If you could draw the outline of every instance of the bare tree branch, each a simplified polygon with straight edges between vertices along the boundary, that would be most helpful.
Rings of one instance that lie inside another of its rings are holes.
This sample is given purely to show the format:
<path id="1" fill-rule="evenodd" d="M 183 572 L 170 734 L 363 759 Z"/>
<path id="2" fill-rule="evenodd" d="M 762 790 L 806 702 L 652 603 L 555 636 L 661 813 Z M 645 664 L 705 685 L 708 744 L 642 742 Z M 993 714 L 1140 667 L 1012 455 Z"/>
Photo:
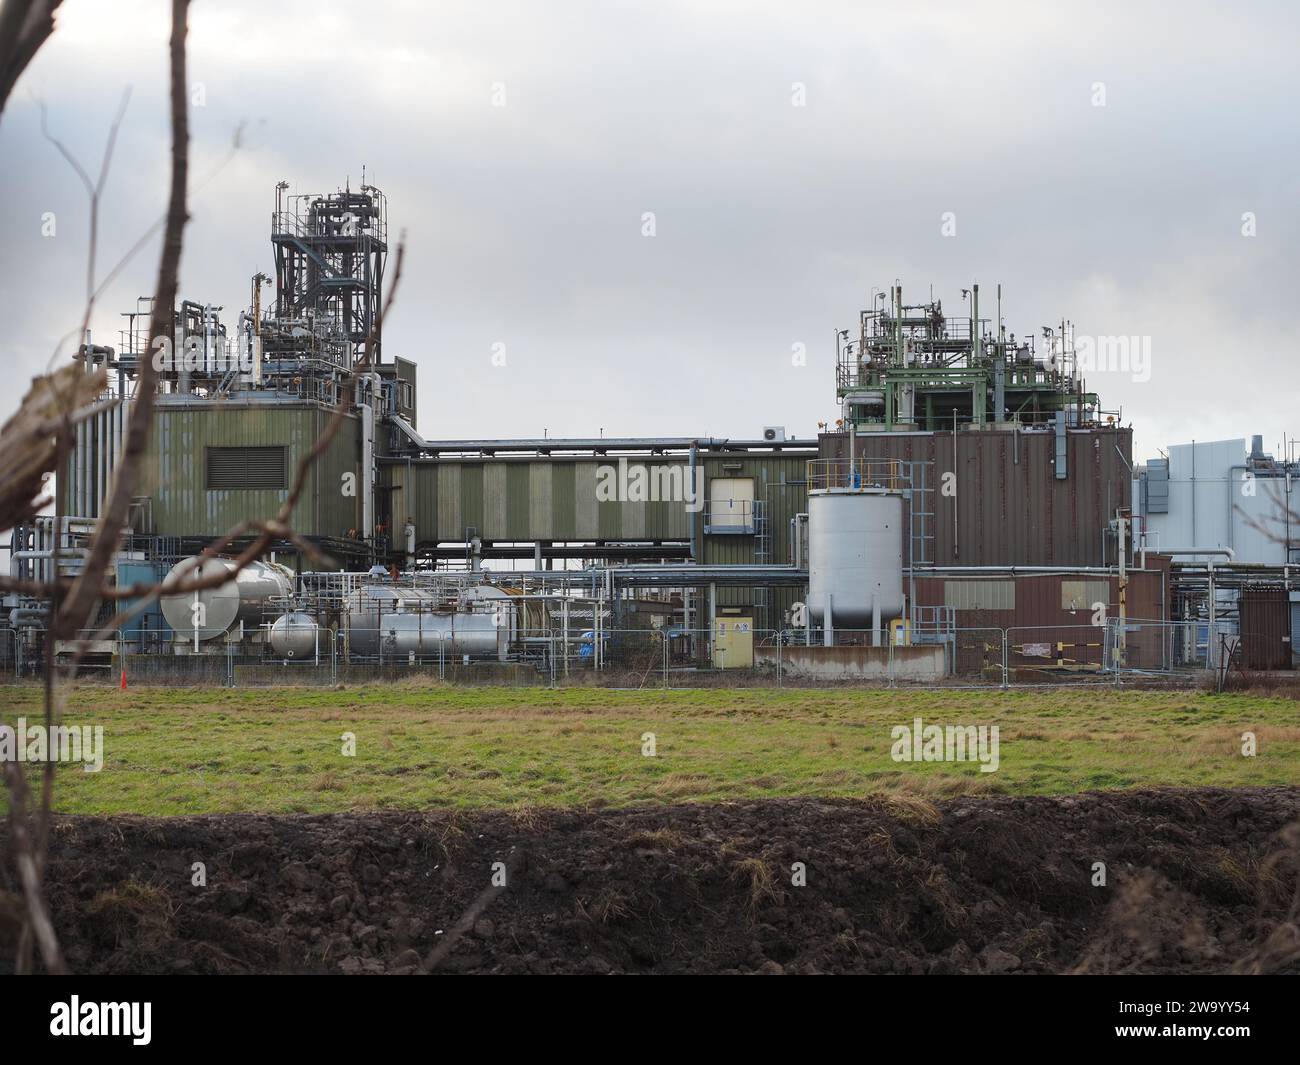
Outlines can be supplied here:
<path id="1" fill-rule="evenodd" d="M 147 446 L 152 420 L 157 372 L 150 349 L 141 360 L 136 394 L 130 413 L 125 444 L 115 474 L 111 496 L 101 514 L 88 559 L 57 617 L 52 616 L 52 634 L 74 633 L 86 623 L 98 599 L 101 584 L 125 524 Z M 168 216 L 150 325 L 151 346 L 158 338 L 171 335 L 184 230 L 188 217 L 185 201 L 189 142 L 186 77 L 186 47 L 188 0 L 172 0 L 171 75 L 172 173 Z"/>
<path id="2" fill-rule="evenodd" d="M 62 632 L 74 632 L 90 618 L 128 515 L 138 467 L 146 449 L 152 420 L 156 374 L 150 350 L 140 365 L 137 394 L 108 504 L 100 518 L 84 568 L 66 592 L 55 570 L 46 640 L 45 712 L 47 728 L 55 713 L 54 649 Z M 24 946 L 34 939 L 48 972 L 67 972 L 40 887 L 50 823 L 55 762 L 52 753 L 45 763 L 42 796 L 34 835 L 28 823 L 29 793 L 21 765 L 15 760 L 5 762 L 4 773 L 10 800 L 11 840 L 27 906 L 25 925 L 20 941 L 19 965 L 25 965 Z M 188 171 L 188 124 L 186 78 L 186 49 L 188 0 L 172 0 L 171 81 L 172 165 L 170 199 L 151 325 L 151 338 L 171 334 L 186 213 L 186 183 Z M 53 141 L 86 183 L 92 199 L 91 245 L 87 276 L 87 301 L 82 334 L 95 296 L 94 271 L 98 197 L 105 179 L 122 114 L 120 110 L 108 143 L 97 184 L 91 185 L 87 174 L 59 142 Z M 62 400 L 54 447 L 54 469 L 62 469 L 70 444 L 72 419 L 78 407 L 72 401 L 81 382 L 69 381 L 61 396 L 57 374 L 46 378 L 51 393 Z M 62 505 L 56 501 L 54 544 L 61 543 Z M 66 368 L 84 377 L 84 367 Z M 43 426 L 50 419 L 38 416 L 34 420 Z"/>
<path id="3" fill-rule="evenodd" d="M 18 79 L 54 30 L 54 14 L 62 0 L 8 0 L 0 10 L 0 115 Z"/>

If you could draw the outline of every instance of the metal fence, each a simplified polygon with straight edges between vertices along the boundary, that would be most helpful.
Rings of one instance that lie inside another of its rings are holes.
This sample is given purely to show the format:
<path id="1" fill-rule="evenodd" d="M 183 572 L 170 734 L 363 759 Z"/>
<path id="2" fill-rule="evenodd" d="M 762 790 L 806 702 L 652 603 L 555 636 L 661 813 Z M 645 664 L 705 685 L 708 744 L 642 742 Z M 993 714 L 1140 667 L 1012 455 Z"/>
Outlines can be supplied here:
<path id="1" fill-rule="evenodd" d="M 81 644 L 74 640 L 57 645 L 57 661 L 67 666 L 80 649 L 79 678 L 120 684 L 248 687 L 282 685 L 332 685 L 408 679 L 416 682 L 628 688 L 823 686 L 974 688 L 1121 684 L 1141 682 L 1203 683 L 1208 673 L 1238 661 L 1241 637 L 1234 623 L 1179 622 L 1107 619 L 1103 624 L 1004 628 L 933 626 L 912 631 L 899 621 L 887 632 L 837 629 L 829 646 L 817 630 L 755 628 L 747 617 L 721 616 L 708 628 L 597 626 L 583 631 L 571 626 L 499 633 L 488 627 L 465 633 L 427 630 L 402 640 L 397 632 L 319 629 L 291 654 L 277 654 L 267 640 L 207 641 L 196 651 L 188 642 L 146 646 L 126 638 Z M 44 649 L 36 639 L 7 630 L 0 639 L 0 662 L 9 676 L 22 680 L 44 676 Z"/>

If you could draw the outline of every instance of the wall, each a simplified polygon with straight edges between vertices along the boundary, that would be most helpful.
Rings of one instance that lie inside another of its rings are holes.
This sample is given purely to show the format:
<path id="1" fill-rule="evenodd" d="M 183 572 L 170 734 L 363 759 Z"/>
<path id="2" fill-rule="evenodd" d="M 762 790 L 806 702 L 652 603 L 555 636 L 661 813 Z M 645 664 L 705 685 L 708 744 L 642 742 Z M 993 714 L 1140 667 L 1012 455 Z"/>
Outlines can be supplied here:
<path id="1" fill-rule="evenodd" d="M 1164 547 L 1221 547 L 1234 549 L 1236 561 L 1277 565 L 1286 563 L 1284 543 L 1289 532 L 1293 540 L 1300 536 L 1300 529 L 1288 529 L 1285 519 L 1287 509 L 1296 507 L 1289 500 L 1285 477 L 1262 477 L 1257 470 L 1243 491 L 1247 447 L 1244 438 L 1176 445 L 1169 448 L 1168 513 L 1145 514 L 1148 550 Z M 1141 514 L 1143 503 L 1139 479 L 1134 481 L 1134 513 Z M 1212 556 L 1179 556 L 1179 562 L 1204 561 Z"/>
<path id="2" fill-rule="evenodd" d="M 432 460 L 393 461 L 386 464 L 393 489 L 392 509 L 395 528 L 410 520 L 415 521 L 419 543 L 464 542 L 471 526 L 483 540 L 512 542 L 624 540 L 687 540 L 691 534 L 683 501 L 637 497 L 604 501 L 598 497 L 599 470 L 603 466 L 618 469 L 618 460 L 604 457 L 504 457 L 492 458 L 455 458 Z M 634 465 L 642 465 L 654 473 L 666 468 L 676 484 L 689 484 L 686 462 L 681 456 L 628 458 L 628 485 L 632 483 Z"/>
<path id="3" fill-rule="evenodd" d="M 945 675 L 945 650 L 940 645 L 883 647 L 861 646 L 837 646 L 831 647 L 788 645 L 781 648 L 782 670 L 794 675 L 824 679 L 848 679 L 879 678 L 891 675 L 899 679 L 923 682 L 937 681 Z M 777 663 L 777 650 L 773 647 L 755 648 L 755 665 L 775 670 Z"/>
<path id="4" fill-rule="evenodd" d="M 205 490 L 205 446 L 287 446 L 290 485 L 300 460 L 325 432 L 333 411 L 313 404 L 277 405 L 206 400 L 190 403 L 165 403 L 158 408 L 137 494 L 151 498 L 152 528 L 140 531 L 179 536 L 218 536 L 245 519 L 273 517 L 288 496 L 290 490 Z M 291 521 L 296 531 L 307 536 L 342 537 L 360 525 L 360 454 L 358 418 L 348 416 L 325 455 L 314 465 Z M 357 495 L 343 495 L 343 475 L 350 472 L 356 477 Z"/>
<path id="5" fill-rule="evenodd" d="M 1026 656 L 1016 650 L 1027 645 L 1052 644 L 1052 660 L 1058 643 L 1065 645 L 1064 658 L 1097 666 L 1102 662 L 1103 629 L 1094 624 L 1093 601 L 1106 603 L 1105 618 L 1119 618 L 1119 576 L 1093 573 L 1062 573 L 1001 575 L 992 573 L 978 576 L 923 576 L 916 579 L 917 604 L 924 606 L 941 606 L 947 603 L 971 602 L 976 597 L 953 594 L 983 583 L 1013 584 L 1014 607 L 1002 609 L 1003 600 L 984 591 L 984 601 L 996 604 L 992 608 L 975 605 L 956 609 L 955 624 L 959 630 L 970 630 L 958 638 L 958 672 L 971 674 L 989 661 L 988 644 L 1001 639 L 993 630 L 1008 630 L 1012 664 L 1043 664 L 1037 655 Z M 1169 559 L 1148 555 L 1148 570 L 1129 570 L 1126 600 L 1128 663 L 1136 668 L 1167 669 L 1171 662 L 1169 626 L 1164 624 L 1136 625 L 1138 621 L 1164 623 L 1169 617 Z M 1087 594 L 1083 602 L 1072 599 L 1080 583 Z"/>
<path id="6" fill-rule="evenodd" d="M 1105 531 L 1117 508 L 1130 505 L 1131 430 L 1123 428 L 1067 431 L 1067 477 L 1055 478 L 1055 433 L 992 428 L 958 432 L 955 464 L 952 431 L 890 434 L 858 433 L 855 451 L 856 457 L 929 462 L 927 474 L 933 525 L 932 561 L 938 565 L 1050 565 L 1095 566 L 1114 561 L 1114 548 L 1105 544 Z M 822 457 L 848 457 L 847 434 L 837 433 L 820 436 Z M 946 497 L 939 492 L 945 473 L 956 472 L 957 494 Z"/>

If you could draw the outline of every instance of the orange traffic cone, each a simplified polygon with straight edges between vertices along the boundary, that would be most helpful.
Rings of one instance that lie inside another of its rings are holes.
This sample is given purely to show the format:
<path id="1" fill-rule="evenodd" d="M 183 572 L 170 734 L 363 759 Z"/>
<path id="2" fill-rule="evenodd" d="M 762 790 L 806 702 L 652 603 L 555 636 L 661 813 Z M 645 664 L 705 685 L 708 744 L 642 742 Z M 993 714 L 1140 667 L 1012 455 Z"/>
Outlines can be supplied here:
<path id="1" fill-rule="evenodd" d="M 127 690 L 127 675 L 124 667 L 121 672 L 120 687 L 121 690 Z"/>

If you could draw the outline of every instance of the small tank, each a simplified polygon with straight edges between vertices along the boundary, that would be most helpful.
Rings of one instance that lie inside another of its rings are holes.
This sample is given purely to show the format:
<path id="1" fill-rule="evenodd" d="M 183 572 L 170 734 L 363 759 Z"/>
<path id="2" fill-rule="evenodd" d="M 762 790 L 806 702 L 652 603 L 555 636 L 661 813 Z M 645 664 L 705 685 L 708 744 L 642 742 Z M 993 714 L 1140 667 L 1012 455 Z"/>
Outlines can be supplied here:
<path id="1" fill-rule="evenodd" d="M 283 614 L 272 624 L 269 637 L 270 646 L 277 657 L 290 658 L 303 658 L 314 657 L 318 651 L 319 629 L 316 622 L 310 615 L 297 611 Z"/>

